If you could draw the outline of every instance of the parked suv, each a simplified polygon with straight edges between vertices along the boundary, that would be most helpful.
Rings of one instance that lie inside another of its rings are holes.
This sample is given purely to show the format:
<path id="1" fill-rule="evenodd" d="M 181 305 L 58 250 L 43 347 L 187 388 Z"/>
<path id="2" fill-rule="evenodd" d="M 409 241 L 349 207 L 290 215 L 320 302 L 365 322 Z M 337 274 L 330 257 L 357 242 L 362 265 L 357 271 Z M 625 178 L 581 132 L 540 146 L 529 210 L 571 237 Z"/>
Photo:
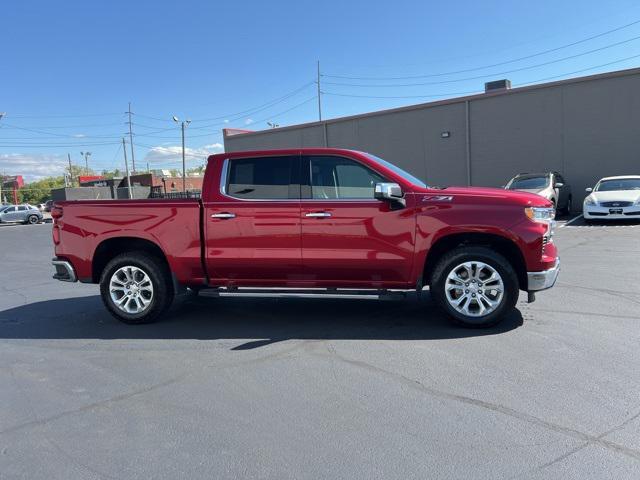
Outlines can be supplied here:
<path id="1" fill-rule="evenodd" d="M 17 206 L 13 205 L 5 207 L 0 211 L 0 222 L 7 223 L 12 222 L 30 224 L 36 224 L 43 220 L 43 216 L 37 207 L 26 204 Z"/>
<path id="2" fill-rule="evenodd" d="M 562 175 L 557 172 L 550 172 L 546 173 L 521 173 L 512 178 L 505 187 L 506 189 L 523 191 L 537 194 L 551 201 L 558 212 L 568 214 L 572 208 L 572 195 L 571 188 L 565 181 Z"/>

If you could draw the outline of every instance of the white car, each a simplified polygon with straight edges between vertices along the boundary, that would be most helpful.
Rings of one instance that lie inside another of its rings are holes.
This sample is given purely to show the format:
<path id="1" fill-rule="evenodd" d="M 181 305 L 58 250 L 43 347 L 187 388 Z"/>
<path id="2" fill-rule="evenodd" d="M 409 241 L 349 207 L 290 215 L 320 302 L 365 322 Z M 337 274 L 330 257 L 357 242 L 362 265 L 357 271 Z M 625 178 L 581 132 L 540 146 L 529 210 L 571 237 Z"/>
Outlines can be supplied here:
<path id="1" fill-rule="evenodd" d="M 640 220 L 640 175 L 629 175 L 603 178 L 599 181 L 594 188 L 587 188 L 586 191 L 590 193 L 585 199 L 583 205 L 583 215 L 585 220 L 619 220 L 624 219 L 628 220 L 635 219 Z"/>

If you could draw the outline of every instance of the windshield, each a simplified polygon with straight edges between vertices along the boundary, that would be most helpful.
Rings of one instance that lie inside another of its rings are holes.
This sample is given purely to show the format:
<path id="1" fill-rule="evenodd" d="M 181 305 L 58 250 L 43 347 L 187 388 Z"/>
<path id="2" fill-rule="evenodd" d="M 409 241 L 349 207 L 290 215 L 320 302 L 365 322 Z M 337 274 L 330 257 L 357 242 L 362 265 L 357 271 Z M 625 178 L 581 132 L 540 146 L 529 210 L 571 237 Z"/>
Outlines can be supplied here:
<path id="1" fill-rule="evenodd" d="M 621 179 L 609 180 L 601 181 L 596 188 L 595 191 L 607 191 L 630 190 L 640 190 L 640 178 L 629 178 L 625 179 Z"/>
<path id="2" fill-rule="evenodd" d="M 549 176 L 524 176 L 522 177 L 517 177 L 511 181 L 508 187 L 510 189 L 524 190 L 533 189 L 543 189 L 547 187 L 549 182 Z"/>
<path id="3" fill-rule="evenodd" d="M 365 152 L 361 152 L 363 153 L 372 159 L 381 164 L 403 178 L 404 179 L 413 184 L 423 188 L 427 188 L 427 184 L 421 180 L 400 168 L 393 164 L 389 162 L 374 155 Z"/>

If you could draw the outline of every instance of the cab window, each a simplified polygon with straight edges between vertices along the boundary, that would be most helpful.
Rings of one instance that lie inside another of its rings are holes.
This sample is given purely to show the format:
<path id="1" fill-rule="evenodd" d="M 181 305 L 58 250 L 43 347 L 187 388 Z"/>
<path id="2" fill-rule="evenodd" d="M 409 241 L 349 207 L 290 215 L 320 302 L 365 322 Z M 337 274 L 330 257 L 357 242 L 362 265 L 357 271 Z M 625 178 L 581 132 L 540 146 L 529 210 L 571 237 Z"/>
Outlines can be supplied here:
<path id="1" fill-rule="evenodd" d="M 298 157 L 292 156 L 279 156 L 277 157 L 266 157 L 235 159 L 229 160 L 225 192 L 229 196 L 242 199 L 273 200 L 299 198 L 299 183 L 296 178 L 296 172 L 298 165 Z"/>
<path id="2" fill-rule="evenodd" d="M 374 184 L 385 181 L 384 177 L 356 161 L 342 157 L 330 156 L 309 156 L 306 165 L 308 169 L 309 187 L 305 197 L 316 199 L 374 199 Z"/>

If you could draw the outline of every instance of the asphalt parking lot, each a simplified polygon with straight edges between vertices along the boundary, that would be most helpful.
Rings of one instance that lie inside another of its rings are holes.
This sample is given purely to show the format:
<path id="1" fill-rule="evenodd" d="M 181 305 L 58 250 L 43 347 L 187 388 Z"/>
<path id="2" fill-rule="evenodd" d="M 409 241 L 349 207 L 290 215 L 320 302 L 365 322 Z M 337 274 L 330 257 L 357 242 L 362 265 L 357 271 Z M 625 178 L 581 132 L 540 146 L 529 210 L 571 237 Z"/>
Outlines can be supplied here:
<path id="1" fill-rule="evenodd" d="M 17 226 L 0 230 L 0 478 L 56 479 L 243 478 L 288 479 L 315 478 L 376 479 L 640 478 L 640 224 L 586 225 L 579 219 L 556 230 L 563 266 L 556 288 L 538 295 L 538 301 L 527 306 L 522 295 L 517 312 L 493 330 L 467 330 L 451 326 L 426 298 L 402 301 L 203 298 L 184 302 L 159 324 L 131 327 L 116 322 L 101 306 L 97 286 L 59 283 L 51 279 L 50 225 Z"/>

